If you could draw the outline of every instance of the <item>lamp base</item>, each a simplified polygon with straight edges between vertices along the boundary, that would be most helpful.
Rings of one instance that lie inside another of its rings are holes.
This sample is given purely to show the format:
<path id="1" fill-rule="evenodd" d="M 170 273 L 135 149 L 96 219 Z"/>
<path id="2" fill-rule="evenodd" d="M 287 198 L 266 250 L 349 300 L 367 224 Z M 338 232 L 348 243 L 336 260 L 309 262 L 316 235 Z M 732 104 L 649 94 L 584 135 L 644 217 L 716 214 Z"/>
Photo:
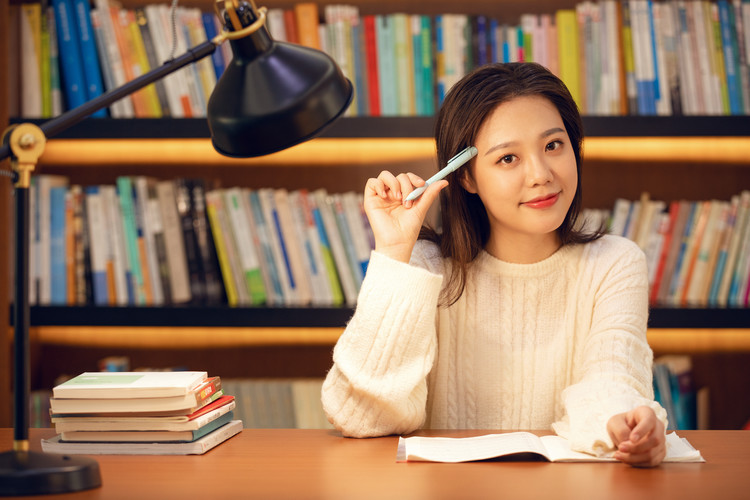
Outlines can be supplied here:
<path id="1" fill-rule="evenodd" d="M 80 456 L 72 456 L 29 451 L 7 451 L 0 453 L 0 496 L 31 495 L 39 495 L 72 492 L 90 489 L 101 486 L 101 480 L 98 463 L 92 459 Z"/>

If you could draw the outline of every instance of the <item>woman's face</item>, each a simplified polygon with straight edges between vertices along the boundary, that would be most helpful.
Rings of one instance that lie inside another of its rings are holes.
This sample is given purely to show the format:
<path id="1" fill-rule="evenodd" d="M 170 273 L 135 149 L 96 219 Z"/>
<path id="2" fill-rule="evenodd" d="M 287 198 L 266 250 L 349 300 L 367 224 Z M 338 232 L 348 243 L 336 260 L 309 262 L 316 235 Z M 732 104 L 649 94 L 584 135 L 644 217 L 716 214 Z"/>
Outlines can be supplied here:
<path id="1" fill-rule="evenodd" d="M 468 172 L 462 179 L 462 185 L 470 192 L 478 194 L 486 209 L 490 224 L 490 236 L 487 247 L 489 252 L 501 258 L 500 252 L 492 249 L 508 248 L 508 243 L 523 247 L 527 244 L 538 245 L 553 252 L 560 244 L 555 231 L 562 223 L 574 197 L 577 185 L 577 171 L 574 150 L 557 109 L 548 99 L 537 96 L 523 96 L 500 104 L 488 117 L 480 128 L 475 145 L 478 149 L 478 154 Z"/>

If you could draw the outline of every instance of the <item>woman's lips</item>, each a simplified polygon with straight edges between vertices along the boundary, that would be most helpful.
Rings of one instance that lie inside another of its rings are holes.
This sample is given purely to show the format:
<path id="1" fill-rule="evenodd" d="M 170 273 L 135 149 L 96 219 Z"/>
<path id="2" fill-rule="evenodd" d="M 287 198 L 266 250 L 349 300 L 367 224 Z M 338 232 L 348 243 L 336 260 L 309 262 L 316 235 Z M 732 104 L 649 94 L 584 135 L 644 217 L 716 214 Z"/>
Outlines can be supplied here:
<path id="1" fill-rule="evenodd" d="M 527 202 L 524 202 L 523 205 L 532 208 L 540 209 L 543 208 L 547 208 L 555 204 L 559 197 L 560 193 L 559 192 L 550 195 L 536 198 Z"/>

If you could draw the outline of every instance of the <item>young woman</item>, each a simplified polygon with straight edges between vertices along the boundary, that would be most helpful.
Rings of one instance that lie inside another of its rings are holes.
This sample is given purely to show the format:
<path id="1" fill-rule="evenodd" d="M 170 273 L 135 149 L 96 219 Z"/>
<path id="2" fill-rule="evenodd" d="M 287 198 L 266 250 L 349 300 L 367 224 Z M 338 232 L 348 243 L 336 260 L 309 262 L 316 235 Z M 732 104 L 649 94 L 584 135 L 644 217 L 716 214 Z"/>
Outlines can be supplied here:
<path id="1" fill-rule="evenodd" d="M 355 313 L 334 350 L 333 365 L 323 386 L 322 401 L 329 419 L 345 436 L 362 437 L 409 433 L 419 428 L 550 429 L 569 439 L 574 450 L 600 455 L 607 454 L 632 465 L 654 466 L 664 459 L 666 412 L 652 399 L 652 352 L 647 343 L 647 275 L 644 253 L 630 240 L 583 229 L 579 223 L 582 126 L 576 105 L 563 83 L 542 66 L 530 62 L 486 65 L 463 78 L 446 96 L 435 127 L 439 166 L 467 147 L 476 146 L 479 154 L 444 180 L 435 182 L 414 202 L 405 198 L 425 181 L 412 173 L 393 174 L 385 171 L 365 184 L 364 204 L 376 241 Z M 442 228 L 441 234 L 422 227 L 428 208 L 440 195 Z"/>

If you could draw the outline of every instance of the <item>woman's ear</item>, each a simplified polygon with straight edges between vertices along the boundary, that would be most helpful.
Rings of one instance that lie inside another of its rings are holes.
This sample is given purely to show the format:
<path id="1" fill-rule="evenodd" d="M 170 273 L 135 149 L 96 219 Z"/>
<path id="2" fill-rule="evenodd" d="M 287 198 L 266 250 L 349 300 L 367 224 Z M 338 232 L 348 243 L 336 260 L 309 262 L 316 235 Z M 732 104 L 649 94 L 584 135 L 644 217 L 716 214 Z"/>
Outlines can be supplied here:
<path id="1" fill-rule="evenodd" d="M 476 183 L 468 167 L 468 165 L 459 172 L 460 178 L 460 182 L 463 188 L 470 193 L 477 194 Z"/>

